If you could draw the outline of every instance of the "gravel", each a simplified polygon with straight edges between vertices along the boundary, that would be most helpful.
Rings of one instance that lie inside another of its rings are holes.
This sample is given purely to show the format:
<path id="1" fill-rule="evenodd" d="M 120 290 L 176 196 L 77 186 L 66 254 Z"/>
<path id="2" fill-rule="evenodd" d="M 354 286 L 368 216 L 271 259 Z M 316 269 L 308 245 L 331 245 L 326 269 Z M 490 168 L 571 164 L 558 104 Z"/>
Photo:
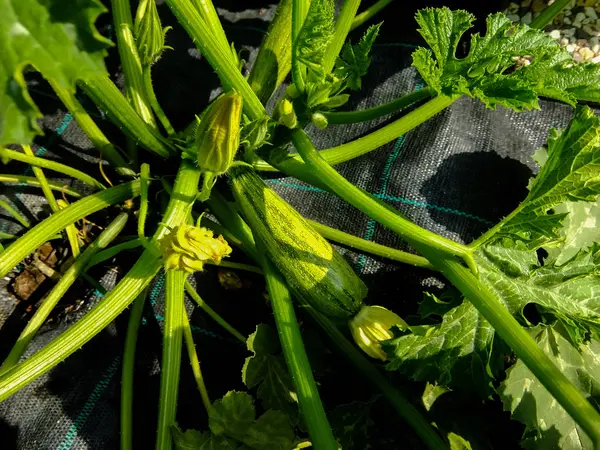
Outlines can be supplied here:
<path id="1" fill-rule="evenodd" d="M 578 62 L 587 61 L 600 64 L 600 0 L 573 0 L 566 8 L 554 18 L 553 23 L 546 27 L 545 31 L 562 46 L 573 55 L 574 60 Z M 528 24 L 548 5 L 552 4 L 554 0 L 524 0 L 520 3 L 510 3 L 508 8 L 504 11 L 508 18 L 515 23 Z"/>

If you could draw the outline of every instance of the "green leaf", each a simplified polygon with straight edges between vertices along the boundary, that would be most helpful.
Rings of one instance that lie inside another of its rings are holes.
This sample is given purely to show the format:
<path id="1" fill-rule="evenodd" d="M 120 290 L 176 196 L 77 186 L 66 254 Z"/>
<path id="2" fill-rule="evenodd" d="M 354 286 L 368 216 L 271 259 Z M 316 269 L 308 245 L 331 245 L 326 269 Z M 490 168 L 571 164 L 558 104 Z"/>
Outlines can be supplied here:
<path id="1" fill-rule="evenodd" d="M 249 389 L 258 387 L 257 396 L 261 399 L 263 408 L 280 410 L 288 414 L 292 422 L 296 422 L 298 414 L 297 398 L 293 388 L 293 384 L 286 367 L 285 362 L 281 354 L 281 349 L 277 333 L 268 325 L 260 324 L 249 338 L 247 342 L 248 350 L 252 351 L 254 355 L 246 359 L 242 372 L 242 380 Z"/>
<path id="2" fill-rule="evenodd" d="M 398 370 L 416 380 L 423 380 L 474 390 L 486 399 L 492 393 L 491 378 L 488 372 L 489 361 L 492 356 L 492 345 L 495 333 L 491 326 L 467 300 L 445 314 L 441 324 L 421 327 L 411 327 L 413 333 L 400 335 L 382 344 L 391 361 L 385 366 L 389 370 Z"/>
<path id="3" fill-rule="evenodd" d="M 255 410 L 252 397 L 248 394 L 243 392 L 230 391 L 221 399 L 215 401 L 209 415 L 209 426 L 211 431 L 216 435 L 226 435 L 240 441 L 242 441 L 246 433 L 255 420 Z"/>
<path id="4" fill-rule="evenodd" d="M 106 72 L 103 60 L 110 42 L 101 36 L 95 28 L 94 23 L 98 15 L 106 10 L 98 0 L 80 0 L 74 7 L 73 2 L 66 0 L 0 0 L 0 30 L 3 65 L 0 69 L 0 147 L 9 144 L 30 144 L 36 134 L 43 134 L 36 120 L 43 117 L 28 93 L 24 72 L 31 66 L 45 77 L 71 92 L 75 92 L 75 82 L 94 74 Z"/>
<path id="5" fill-rule="evenodd" d="M 250 447 L 259 450 L 291 450 L 294 446 L 295 435 L 291 427 L 288 417 L 283 413 L 279 411 L 269 410 L 256 420 L 249 428 L 243 440 L 244 443 Z"/>
<path id="6" fill-rule="evenodd" d="M 206 433 L 191 429 L 184 432 L 176 425 L 171 428 L 175 450 L 231 450 L 238 449 L 238 444 L 232 440 L 222 436 L 216 436 L 207 431 Z"/>
<path id="7" fill-rule="evenodd" d="M 471 444 L 465 439 L 459 435 L 451 431 L 447 436 L 448 440 L 450 444 L 450 450 L 472 450 Z"/>
<path id="8" fill-rule="evenodd" d="M 589 107 L 583 107 L 576 111 L 566 130 L 561 133 L 554 130 L 548 142 L 548 156 L 540 171 L 531 184 L 528 196 L 514 212 L 500 223 L 495 234 L 489 237 L 488 243 L 500 239 L 510 239 L 527 243 L 528 247 L 533 248 L 556 241 L 561 241 L 565 236 L 562 223 L 570 209 L 566 207 L 561 209 L 557 207 L 568 202 L 594 202 L 600 193 L 600 120 Z M 570 252 L 574 254 L 572 245 Z M 585 236 L 582 242 L 586 242 Z"/>
<path id="9" fill-rule="evenodd" d="M 331 426 L 335 436 L 342 449 L 347 450 L 361 450 L 370 448 L 373 444 L 370 434 L 370 430 L 375 423 L 371 418 L 371 412 L 372 402 L 355 402 L 338 406 L 328 414 Z"/>
<path id="10" fill-rule="evenodd" d="M 324 76 L 322 65 L 323 58 L 327 48 L 333 36 L 334 24 L 334 5 L 332 0 L 312 0 L 306 17 L 304 23 L 294 44 L 294 51 L 298 60 L 307 66 L 306 67 L 320 79 Z"/>
<path id="11" fill-rule="evenodd" d="M 570 54 L 542 31 L 530 28 L 525 25 L 515 25 L 501 13 L 490 15 L 486 20 L 487 30 L 485 35 L 474 34 L 471 38 L 469 54 L 463 58 L 456 58 L 457 47 L 462 36 L 473 24 L 474 16 L 464 11 L 452 11 L 447 8 L 428 8 L 418 11 L 416 19 L 420 27 L 419 31 L 432 50 L 420 48 L 413 53 L 413 64 L 419 71 L 425 82 L 439 93 L 452 97 L 464 95 L 479 99 L 489 108 L 495 109 L 498 104 L 519 111 L 538 108 L 538 96 L 545 96 L 573 104 L 579 99 L 600 99 L 598 84 L 600 77 L 600 68 L 594 64 L 574 65 Z"/>
<path id="12" fill-rule="evenodd" d="M 511 412 L 513 418 L 525 424 L 527 437 L 522 443 L 523 447 L 529 449 L 541 449 L 558 448 L 566 450 L 594 449 L 592 443 L 587 436 L 530 371 L 520 359 L 508 372 L 506 380 L 499 387 L 498 392 L 506 410 Z M 566 334 L 561 326 L 547 326 L 539 325 L 529 331 L 544 352 L 557 364 L 561 371 L 580 391 L 584 395 L 597 405 L 600 386 L 600 343 L 595 339 L 576 348 Z"/>
<path id="13" fill-rule="evenodd" d="M 371 63 L 370 52 L 381 27 L 381 23 L 369 27 L 357 45 L 346 44 L 336 62 L 336 66 L 334 70 L 334 75 L 341 79 L 345 79 L 346 86 L 353 90 L 359 90 L 361 87 L 361 78 L 366 74 Z"/>

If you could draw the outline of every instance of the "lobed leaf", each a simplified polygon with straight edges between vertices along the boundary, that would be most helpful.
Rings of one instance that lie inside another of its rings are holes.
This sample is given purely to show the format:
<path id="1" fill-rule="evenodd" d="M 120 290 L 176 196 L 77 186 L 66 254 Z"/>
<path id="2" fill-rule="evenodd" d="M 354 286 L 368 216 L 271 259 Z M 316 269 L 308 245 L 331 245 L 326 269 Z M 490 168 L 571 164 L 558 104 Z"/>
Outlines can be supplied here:
<path id="1" fill-rule="evenodd" d="M 584 432 L 523 363 L 520 359 L 508 372 L 506 380 L 499 387 L 498 392 L 506 410 L 511 412 L 513 418 L 522 422 L 526 427 L 526 437 L 522 443 L 523 447 L 529 449 L 539 449 L 558 448 L 568 450 L 594 449 L 593 444 Z M 584 345 L 574 346 L 561 326 L 549 326 L 539 325 L 529 331 L 544 352 L 557 364 L 561 371 L 580 391 L 584 395 L 597 405 L 600 389 L 600 343 L 594 339 Z"/>
<path id="2" fill-rule="evenodd" d="M 0 69 L 0 146 L 8 144 L 30 144 L 34 136 L 42 132 L 36 120 L 43 117 L 29 94 L 24 74 L 31 67 L 40 72 L 44 77 L 71 91 L 75 91 L 75 82 L 94 74 L 106 72 L 103 59 L 106 54 L 106 49 L 111 43 L 100 35 L 94 25 L 97 16 L 106 10 L 98 0 L 79 0 L 75 8 L 70 0 L 0 0 L 0 46 L 2 50 L 2 65 Z"/>
<path id="3" fill-rule="evenodd" d="M 339 57 L 338 57 L 334 71 L 334 75 L 340 79 L 344 79 L 347 87 L 353 90 L 359 90 L 361 87 L 361 78 L 366 74 L 371 63 L 370 52 L 381 27 L 381 23 L 369 27 L 357 45 L 345 44 Z"/>
<path id="4" fill-rule="evenodd" d="M 530 28 L 525 25 L 515 25 L 501 13 L 490 15 L 486 22 L 486 35 L 475 34 L 471 37 L 469 51 L 466 57 L 458 58 L 456 54 L 463 34 L 473 25 L 474 16 L 464 11 L 452 11 L 447 8 L 427 8 L 418 11 L 416 19 L 420 27 L 419 31 L 432 50 L 420 48 L 413 53 L 413 64 L 419 71 L 425 82 L 438 93 L 452 97 L 464 95 L 479 99 L 489 108 L 495 109 L 498 104 L 518 111 L 539 108 L 538 97 L 543 96 L 574 104 L 579 100 L 600 100 L 600 66 L 591 63 L 575 64 L 569 53 L 542 31 Z"/>

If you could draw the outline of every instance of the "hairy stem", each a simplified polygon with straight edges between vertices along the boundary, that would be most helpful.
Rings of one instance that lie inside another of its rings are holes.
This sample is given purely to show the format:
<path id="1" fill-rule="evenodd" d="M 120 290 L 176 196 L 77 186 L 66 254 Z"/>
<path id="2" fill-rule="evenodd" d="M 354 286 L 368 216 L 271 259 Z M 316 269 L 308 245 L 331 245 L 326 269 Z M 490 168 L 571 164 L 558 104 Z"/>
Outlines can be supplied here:
<path id="1" fill-rule="evenodd" d="M 137 48 L 132 31 L 134 27 L 131 12 L 130 0 L 111 0 L 113 17 L 117 39 L 117 46 L 125 79 L 125 89 L 129 101 L 137 113 L 144 121 L 147 125 L 156 130 L 157 128 L 151 108 L 145 96 L 144 82 L 140 57 L 137 52 Z"/>
<path id="2" fill-rule="evenodd" d="M 394 0 L 378 0 L 377 2 L 369 7 L 364 11 L 354 17 L 351 26 L 351 31 L 368 21 L 384 8 Z"/>
<path id="3" fill-rule="evenodd" d="M 362 122 L 376 119 L 386 115 L 390 114 L 434 95 L 434 91 L 427 87 L 404 95 L 391 101 L 375 107 L 357 111 L 327 111 L 322 113 L 327 119 L 329 125 L 334 124 L 344 124 Z"/>
<path id="4" fill-rule="evenodd" d="M 178 270 L 166 270 L 165 297 L 165 316 L 163 334 L 163 343 L 161 367 L 159 408 L 156 450 L 170 450 L 172 446 L 171 428 L 175 423 L 180 372 L 183 334 L 183 323 L 185 311 L 184 302 L 184 284 L 188 273 Z"/>
<path id="5" fill-rule="evenodd" d="M 116 318 L 143 290 L 151 281 L 162 265 L 161 261 L 154 253 L 146 250 L 121 281 L 88 313 L 57 338 L 23 362 L 4 374 L 0 375 L 0 401 L 2 401 L 54 367 L 85 344 Z M 158 230 L 151 241 L 156 244 L 173 228 L 186 221 L 197 194 L 197 188 L 200 174 L 199 170 L 185 161 L 182 161 L 167 210 Z M 127 193 L 131 194 L 131 185 L 136 186 L 139 193 L 139 182 L 132 182 L 125 185 L 117 186 L 81 200 L 68 208 L 53 215 L 47 222 L 58 216 L 64 216 L 54 220 L 61 223 L 75 214 L 74 211 L 81 212 L 82 206 L 91 197 L 108 194 L 127 186 Z M 7 264 L 10 270 L 19 260 L 12 264 L 15 258 L 4 258 L 10 248 L 0 256 L 0 267 L 2 271 Z M 24 251 L 25 255 L 37 247 L 38 237 L 30 239 L 29 250 Z M 28 236 L 40 226 L 50 227 L 43 222 L 24 236 Z M 20 242 L 20 238 L 11 248 Z M 123 200 L 131 196 L 124 196 Z"/>
<path id="6" fill-rule="evenodd" d="M 138 334 L 141 322 L 144 306 L 147 296 L 148 291 L 146 288 L 134 301 L 130 314 L 127 329 L 123 356 L 121 386 L 120 425 L 120 434 L 121 450 L 133 450 L 133 397 L 136 347 Z"/>
<path id="7" fill-rule="evenodd" d="M 147 65 L 143 70 L 144 87 L 146 95 L 151 106 L 154 112 L 158 118 L 162 125 L 168 136 L 172 136 L 176 133 L 168 118 L 162 109 L 155 94 L 152 81 L 151 74 L 151 67 Z"/>
<path id="8" fill-rule="evenodd" d="M 34 177 L 26 176 L 22 175 L 8 174 L 0 174 L 0 183 L 8 183 L 24 185 L 30 186 L 41 187 L 40 181 Z M 60 192 L 75 198 L 81 198 L 82 194 L 74 190 L 68 185 L 51 180 L 46 180 L 48 185 L 52 190 Z"/>
<path id="9" fill-rule="evenodd" d="M 301 334 L 292 304 L 290 293 L 281 276 L 268 260 L 264 257 L 263 264 L 263 269 L 279 335 L 287 365 L 291 375 L 298 398 L 300 409 L 312 443 L 315 448 L 325 450 L 337 450 L 338 446 L 328 422 L 304 347 Z"/>
<path id="10" fill-rule="evenodd" d="M 238 68 L 233 61 L 230 48 L 225 48 L 221 46 L 218 39 L 190 2 L 186 0 L 165 0 L 174 14 L 222 80 L 223 84 L 236 90 L 244 99 L 243 109 L 253 119 L 260 118 L 266 114 L 264 107 Z"/>
<path id="11" fill-rule="evenodd" d="M 336 19 L 333 39 L 326 51 L 323 61 L 323 68 L 325 73 L 330 73 L 334 66 L 337 58 L 346 40 L 348 34 L 351 29 L 351 25 L 360 5 L 360 0 L 344 0 L 342 6 Z"/>
<path id="12" fill-rule="evenodd" d="M 204 406 L 207 412 L 210 413 L 212 406 L 206 387 L 202 373 L 199 360 L 196 349 L 188 316 L 184 312 L 182 321 L 183 329 L 183 334 L 188 355 L 193 374 Z"/>
<path id="13" fill-rule="evenodd" d="M 303 130 L 296 130 L 292 136 L 292 140 L 299 153 L 314 173 L 336 194 L 372 218 L 396 233 L 413 245 L 419 243 L 447 255 L 457 256 L 465 258 L 469 256 L 470 252 L 465 246 L 445 238 L 422 228 L 397 214 L 379 203 L 349 182 L 338 173 L 321 157 L 320 152 L 316 151 L 309 138 Z"/>
<path id="14" fill-rule="evenodd" d="M 80 127 L 88 137 L 96 149 L 99 150 L 101 158 L 106 159 L 116 171 L 119 175 L 134 176 L 135 173 L 119 152 L 110 142 L 77 99 L 74 94 L 51 79 L 47 80 L 54 91 L 72 115 Z"/>
<path id="15" fill-rule="evenodd" d="M 64 174 L 81 181 L 97 189 L 105 189 L 104 185 L 91 176 L 68 165 L 45 159 L 29 155 L 12 150 L 0 148 L 0 158 L 3 159 L 20 161 L 33 166 L 44 168 L 60 173 Z"/>
<path id="16" fill-rule="evenodd" d="M 110 119 L 121 128 L 124 133 L 135 141 L 139 145 L 163 157 L 168 157 L 171 153 L 175 151 L 175 147 L 164 138 L 154 129 L 147 125 L 131 106 L 127 100 L 110 79 L 105 75 L 96 75 L 85 80 L 81 84 L 82 89 L 99 107 L 106 111 Z"/>
<path id="17" fill-rule="evenodd" d="M 46 298 L 44 298 L 40 306 L 24 328 L 8 356 L 5 360 L 0 368 L 0 373 L 3 373 L 17 364 L 30 342 L 56 306 L 79 276 L 84 272 L 91 257 L 99 250 L 106 247 L 109 243 L 117 237 L 127 223 L 128 217 L 128 213 L 121 213 L 106 227 L 100 235 L 75 261 L 63 275 Z"/>
<path id="18" fill-rule="evenodd" d="M 207 304 L 204 301 L 190 283 L 186 279 L 185 285 L 185 289 L 188 294 L 205 313 L 207 314 L 218 324 L 225 330 L 229 332 L 233 336 L 242 343 L 245 344 L 247 339 L 226 321 Z"/>
<path id="19" fill-rule="evenodd" d="M 291 37 L 292 47 L 292 80 L 300 92 L 303 92 L 305 88 L 305 82 L 306 70 L 298 59 L 295 49 L 296 43 L 301 30 L 309 8 L 309 3 L 305 0 L 292 0 L 292 33 Z"/>
<path id="20" fill-rule="evenodd" d="M 320 151 L 321 157 L 329 164 L 334 165 L 351 160 L 368 153 L 382 146 L 415 128 L 443 110 L 456 100 L 445 96 L 436 96 L 428 102 L 393 122 L 363 137 L 342 145 L 328 149 Z M 296 155 L 279 164 L 280 169 L 289 174 L 288 170 L 293 171 L 298 167 L 297 163 L 302 159 Z M 274 171 L 278 170 L 262 160 L 253 165 L 259 170 L 268 171 Z"/>
<path id="21" fill-rule="evenodd" d="M 54 214 L 27 232 L 4 251 L 0 257 L 0 277 L 4 276 L 30 253 L 36 249 L 51 237 L 71 224 L 93 213 L 101 210 L 111 205 L 122 202 L 139 194 L 140 184 L 138 180 L 116 186 L 85 197 L 64 209 Z"/>
<path id="22" fill-rule="evenodd" d="M 432 270 L 437 270 L 426 258 L 410 253 L 395 249 L 373 242 L 362 239 L 341 231 L 313 221 L 307 220 L 313 228 L 327 239 L 360 251 L 366 252 L 375 255 L 403 263 Z"/>
<path id="23" fill-rule="evenodd" d="M 555 16 L 559 14 L 572 0 L 555 0 L 552 4 L 548 6 L 535 18 L 533 20 L 529 26 L 530 28 L 541 29 L 552 22 Z"/>
<path id="24" fill-rule="evenodd" d="M 18 211 L 14 208 L 6 201 L 0 200 L 0 208 L 2 208 L 25 228 L 30 228 L 31 224 L 27 218 L 25 217 Z"/>

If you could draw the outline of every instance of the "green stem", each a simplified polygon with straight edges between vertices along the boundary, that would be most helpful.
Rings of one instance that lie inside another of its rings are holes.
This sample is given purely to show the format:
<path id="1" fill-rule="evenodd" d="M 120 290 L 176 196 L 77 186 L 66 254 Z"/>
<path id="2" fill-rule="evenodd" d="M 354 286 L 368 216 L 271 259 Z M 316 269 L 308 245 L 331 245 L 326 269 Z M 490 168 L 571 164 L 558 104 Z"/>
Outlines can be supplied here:
<path id="1" fill-rule="evenodd" d="M 355 16 L 352 22 L 351 27 L 351 31 L 368 21 L 384 8 L 394 0 L 378 0 L 376 3 L 369 7 L 361 13 Z"/>
<path id="2" fill-rule="evenodd" d="M 248 82 L 262 103 L 266 103 L 276 89 L 286 78 L 291 68 L 292 48 L 291 44 L 292 14 L 292 0 L 281 0 L 278 5 L 273 19 L 261 43 L 257 57 L 248 78 Z"/>
<path id="3" fill-rule="evenodd" d="M 5 240 L 10 240 L 18 238 L 16 237 L 18 236 L 8 233 L 7 233 L 0 231 L 0 239 Z"/>
<path id="4" fill-rule="evenodd" d="M 217 39 L 222 48 L 230 48 L 229 42 L 227 38 L 219 17 L 212 1 L 210 0 L 192 0 L 200 16 L 209 27 Z"/>
<path id="5" fill-rule="evenodd" d="M 174 129 L 166 115 L 162 109 L 155 94 L 152 81 L 151 74 L 151 68 L 152 67 L 148 66 L 143 69 L 143 75 L 145 92 L 149 102 L 154 112 L 158 118 L 166 132 L 168 136 L 172 136 L 176 133 Z"/>
<path id="6" fill-rule="evenodd" d="M 128 217 L 127 213 L 121 213 L 107 226 L 96 240 L 82 253 L 62 276 L 47 297 L 43 299 L 40 306 L 24 328 L 8 356 L 5 360 L 0 368 L 0 373 L 4 373 L 17 364 L 19 360 L 24 353 L 33 338 L 47 319 L 58 303 L 64 296 L 74 282 L 85 269 L 88 262 L 93 255 L 99 250 L 107 246 L 123 229 L 127 222 Z"/>
<path id="7" fill-rule="evenodd" d="M 316 151 L 309 138 L 303 130 L 296 130 L 292 135 L 292 140 L 297 150 L 311 170 L 336 194 L 375 220 L 401 236 L 412 245 L 421 244 L 444 254 L 466 258 L 470 255 L 470 251 L 465 246 L 445 238 L 422 228 L 397 214 L 379 203 L 349 182 L 338 173 L 321 157 L 320 152 Z"/>
<path id="8" fill-rule="evenodd" d="M 148 212 L 148 191 L 150 175 L 150 166 L 145 163 L 140 166 L 140 205 L 139 210 L 137 231 L 138 233 L 138 238 L 142 241 L 146 241 L 145 234 L 145 225 Z"/>
<path id="9" fill-rule="evenodd" d="M 166 0 L 166 2 L 178 20 L 182 25 L 219 76 L 224 84 L 236 90 L 244 99 L 243 109 L 253 120 L 264 116 L 266 112 L 263 106 L 243 75 L 233 61 L 230 48 L 225 48 L 221 46 L 218 39 L 200 16 L 192 4 L 186 0 Z"/>
<path id="10" fill-rule="evenodd" d="M 159 408 L 156 450 L 170 450 L 172 447 L 171 426 L 175 425 L 182 349 L 183 331 L 183 323 L 185 311 L 184 302 L 184 284 L 188 273 L 178 270 L 167 270 L 165 288 L 165 316 L 163 334 L 163 345 L 161 367 Z"/>
<path id="11" fill-rule="evenodd" d="M 88 96 L 99 106 L 108 113 L 110 119 L 122 129 L 124 133 L 134 140 L 136 143 L 153 152 L 163 157 L 168 157 L 171 153 L 175 151 L 175 147 L 164 138 L 155 130 L 147 125 L 131 106 L 127 100 L 110 79 L 105 75 L 95 75 L 82 82 L 81 86 Z"/>
<path id="12" fill-rule="evenodd" d="M 229 268 L 242 270 L 251 272 L 262 275 L 263 274 L 262 270 L 258 267 L 252 265 L 222 260 L 218 264 L 207 260 L 206 264 Z"/>
<path id="13" fill-rule="evenodd" d="M 403 263 L 432 270 L 436 270 L 434 266 L 425 258 L 421 256 L 391 248 L 374 242 L 359 238 L 334 228 L 329 227 L 314 221 L 307 220 L 313 228 L 327 239 L 336 242 L 354 249 L 372 254 Z"/>
<path id="14" fill-rule="evenodd" d="M 340 350 L 361 373 L 371 380 L 374 386 L 381 390 L 385 397 L 397 411 L 413 428 L 426 443 L 433 449 L 440 450 L 446 448 L 436 432 L 418 410 L 414 408 L 402 394 L 394 388 L 391 384 L 361 352 L 351 343 L 345 337 L 334 324 L 322 315 L 314 315 L 314 309 L 308 307 L 307 309 L 330 336 Z M 228 228 L 243 244 L 242 248 L 247 254 L 258 262 L 262 261 L 262 257 L 257 251 L 253 236 L 247 234 L 248 227 L 234 210 L 225 207 L 219 210 L 223 216 L 213 210 L 219 219 L 227 224 Z"/>
<path id="15" fill-rule="evenodd" d="M 183 327 L 183 331 L 186 347 L 192 370 L 204 406 L 209 416 L 212 409 L 212 405 L 208 394 L 202 373 L 199 360 L 194 342 L 191 328 L 187 314 L 184 313 L 182 323 Z"/>
<path id="16" fill-rule="evenodd" d="M 338 347 L 339 353 L 345 356 L 373 385 L 379 389 L 401 417 L 408 423 L 428 447 L 433 450 L 449 450 L 447 446 L 436 431 L 425 418 L 388 380 L 340 331 L 336 325 L 309 305 L 297 298 L 301 305 L 326 332 L 334 344 Z"/>
<path id="17" fill-rule="evenodd" d="M 541 29 L 545 27 L 546 25 L 551 24 L 553 19 L 557 15 L 569 4 L 571 0 L 556 0 L 553 4 L 548 6 L 535 18 L 533 20 L 529 26 L 530 28 Z"/>
<path id="18" fill-rule="evenodd" d="M 101 263 L 115 256 L 122 251 L 135 248 L 142 246 L 142 242 L 139 238 L 128 241 L 111 247 L 98 253 L 92 257 L 86 269 Z"/>
<path id="19" fill-rule="evenodd" d="M 31 223 L 19 212 L 14 208 L 7 202 L 0 200 L 0 207 L 6 210 L 7 213 L 9 214 L 19 222 L 22 226 L 26 228 L 30 228 L 31 227 Z"/>
<path id="20" fill-rule="evenodd" d="M 436 94 L 429 86 L 424 88 L 404 95 L 391 101 L 375 107 L 357 111 L 326 111 L 321 113 L 327 118 L 329 124 L 344 124 L 362 122 L 376 119 L 407 107 Z"/>
<path id="21" fill-rule="evenodd" d="M 45 197 L 52 212 L 55 213 L 61 209 L 52 192 L 44 173 L 41 168 L 32 165 L 32 170 L 39 183 Z M 80 252 L 79 249 L 79 242 L 77 230 L 75 225 L 70 225 L 65 229 L 73 257 L 78 257 Z M 35 157 L 35 156 L 29 145 L 22 145 L 25 154 L 31 157 Z M 65 203 L 63 199 L 61 206 Z"/>
<path id="22" fill-rule="evenodd" d="M 507 216 L 499 222 L 489 229 L 482 235 L 467 246 L 473 251 L 475 250 L 486 242 L 490 238 L 498 233 L 504 225 L 510 221 L 514 217 L 521 212 L 524 202 L 516 208 Z"/>
<path id="23" fill-rule="evenodd" d="M 328 164 L 335 165 L 348 161 L 377 149 L 420 125 L 452 104 L 456 100 L 445 96 L 436 96 L 431 100 L 395 121 L 363 137 L 342 145 L 328 149 L 320 151 L 321 156 Z M 297 170 L 297 164 L 294 168 L 294 161 L 298 162 L 302 159 L 296 155 L 279 164 L 280 169 L 285 172 Z M 274 171 L 278 170 L 262 160 L 254 164 L 258 170 L 269 171 Z"/>
<path id="24" fill-rule="evenodd" d="M 347 36 L 351 29 L 351 25 L 360 5 L 360 0 L 344 0 L 342 6 L 336 19 L 333 39 L 332 40 L 325 53 L 322 65 L 325 73 L 330 73 L 332 70 L 346 40 Z"/>
<path id="25" fill-rule="evenodd" d="M 48 80 L 51 87 L 72 115 L 80 127 L 88 137 L 96 149 L 100 151 L 101 157 L 107 160 L 116 171 L 121 175 L 134 176 L 135 174 L 129 165 L 96 124 L 72 92 L 65 88 L 50 78 Z"/>
<path id="26" fill-rule="evenodd" d="M 145 251 L 128 273 L 94 308 L 57 338 L 23 362 L 16 366 L 8 372 L 0 376 L 0 402 L 48 371 L 80 348 L 114 320 L 146 287 L 162 266 L 162 262 L 153 252 Z M 173 228 L 186 221 L 190 210 L 195 200 L 200 173 L 194 166 L 182 160 L 168 208 L 152 242 L 156 244 Z M 129 195 L 121 199 L 131 198 L 132 184 L 139 191 L 139 182 L 132 182 L 128 184 L 105 190 L 93 196 L 106 195 L 112 191 L 127 186 Z M 83 202 L 88 201 L 88 197 L 55 214 L 45 222 L 70 210 L 74 211 Z M 10 261 L 5 258 L 5 252 L 0 257 L 0 268 L 7 266 L 9 271 L 16 263 L 9 265 Z M 25 251 L 25 255 L 36 249 L 38 245 L 29 245 L 29 250 Z M 64 222 L 65 218 L 60 219 Z"/>
<path id="27" fill-rule="evenodd" d="M 588 435 L 594 443 L 595 449 L 600 447 L 600 414 L 581 394 L 552 361 L 539 347 L 534 340 L 490 291 L 467 269 L 457 262 L 442 257 L 429 248 L 421 247 L 420 252 L 437 266 L 450 282 L 457 287 L 491 325 L 499 335 L 510 347 L 572 418 L 577 422 Z"/>
<path id="28" fill-rule="evenodd" d="M 265 257 L 262 265 L 278 331 L 286 362 L 291 375 L 298 398 L 300 409 L 312 443 L 315 448 L 321 450 L 337 450 L 338 446 L 328 422 L 304 347 L 300 331 L 292 303 L 290 293 L 281 276 Z"/>
<path id="29" fill-rule="evenodd" d="M 30 156 L 20 152 L 3 148 L 0 148 L 0 159 L 9 160 L 14 160 L 26 163 L 38 167 L 44 168 L 70 176 L 98 189 L 105 189 L 105 186 L 89 175 L 76 169 L 64 164 L 33 156 Z"/>
<path id="30" fill-rule="evenodd" d="M 141 61 L 137 52 L 137 48 L 132 31 L 134 27 L 131 12 L 130 0 L 111 0 L 113 16 L 117 41 L 117 46 L 124 75 L 125 83 L 125 88 L 129 101 L 137 113 L 144 121 L 147 125 L 156 130 L 157 128 L 151 108 L 145 96 L 144 82 Z"/>
<path id="31" fill-rule="evenodd" d="M 65 230 L 72 252 L 72 256 L 76 258 L 80 255 L 80 247 L 79 240 L 78 231 L 74 223 L 66 227 Z M 66 208 L 69 204 L 65 201 L 63 199 L 59 199 L 57 203 L 60 209 Z"/>
<path id="32" fill-rule="evenodd" d="M 187 280 L 185 283 L 185 289 L 188 294 L 198 305 L 203 311 L 211 317 L 214 321 L 231 334 L 237 339 L 244 344 L 246 343 L 246 338 L 233 327 L 226 321 L 207 304 L 204 301 L 190 283 Z"/>
<path id="33" fill-rule="evenodd" d="M 54 214 L 27 232 L 11 245 L 0 257 L 0 277 L 4 276 L 22 260 L 51 237 L 71 224 L 87 216 L 114 204 L 122 202 L 139 194 L 140 182 L 137 180 L 126 183 L 89 195 L 66 208 Z"/>
<path id="34" fill-rule="evenodd" d="M 129 318 L 124 348 L 122 370 L 121 385 L 120 426 L 120 434 L 121 450 L 133 450 L 133 396 L 135 365 L 135 358 L 137 339 L 143 313 L 144 306 L 147 296 L 148 290 L 146 289 L 134 300 L 133 305 Z"/>
<path id="35" fill-rule="evenodd" d="M 291 49 L 292 53 L 292 78 L 293 82 L 299 91 L 303 92 L 305 88 L 305 83 L 304 78 L 306 74 L 306 70 L 298 59 L 295 49 L 296 42 L 301 30 L 309 8 L 309 3 L 305 0 L 292 0 L 292 30 L 291 41 L 292 45 Z"/>
<path id="36" fill-rule="evenodd" d="M 6 183 L 10 183 L 33 186 L 37 187 L 41 187 L 39 180 L 34 177 L 24 176 L 25 175 L 5 174 L 0 174 L 0 182 Z M 81 194 L 70 187 L 68 185 L 51 180 L 47 180 L 48 186 L 53 190 L 62 192 L 67 195 L 77 198 L 81 198 Z"/>

